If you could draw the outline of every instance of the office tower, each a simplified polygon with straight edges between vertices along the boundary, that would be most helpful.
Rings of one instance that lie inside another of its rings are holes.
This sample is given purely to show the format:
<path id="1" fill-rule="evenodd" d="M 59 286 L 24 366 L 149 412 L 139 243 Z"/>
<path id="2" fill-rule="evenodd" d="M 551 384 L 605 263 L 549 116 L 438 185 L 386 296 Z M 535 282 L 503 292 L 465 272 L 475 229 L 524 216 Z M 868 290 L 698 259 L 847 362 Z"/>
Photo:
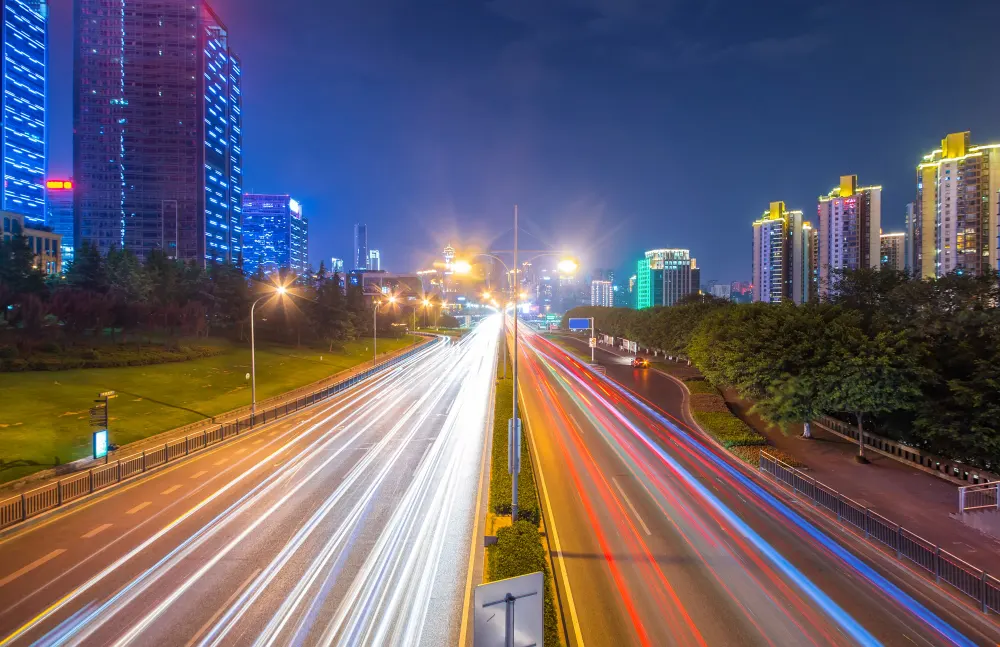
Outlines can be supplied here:
<path id="1" fill-rule="evenodd" d="M 882 233 L 880 239 L 880 266 L 885 269 L 897 270 L 895 271 L 905 271 L 905 232 L 897 233 Z"/>
<path id="2" fill-rule="evenodd" d="M 805 280 L 804 287 L 803 302 L 816 301 L 819 297 L 820 261 L 820 251 L 819 232 L 818 228 L 813 226 L 811 222 L 805 221 L 803 225 L 803 257 Z"/>
<path id="3" fill-rule="evenodd" d="M 23 214 L 15 212 L 0 211 L 0 218 L 2 218 L 2 240 L 7 241 L 11 240 L 14 236 L 21 235 L 34 255 L 33 262 L 33 267 L 40 270 L 45 274 L 51 276 L 57 275 L 62 271 L 61 248 L 61 238 L 59 234 L 51 231 L 42 224 L 37 228 L 32 226 Z"/>
<path id="4" fill-rule="evenodd" d="M 46 56 L 47 48 L 45 6 L 40 0 L 4 0 L 2 4 L 3 32 L 3 99 L 0 105 L 0 141 L 3 181 L 0 185 L 0 210 L 23 214 L 25 227 L 44 226 L 46 218 L 45 198 L 46 148 Z"/>
<path id="5" fill-rule="evenodd" d="M 803 239 L 804 227 L 802 211 L 796 210 L 787 210 L 784 202 L 771 202 L 769 208 L 753 225 L 752 300 L 775 303 L 786 301 L 801 303 L 808 298 L 808 267 L 804 262 L 809 248 Z"/>
<path id="6" fill-rule="evenodd" d="M 339 258 L 333 257 L 331 260 L 330 268 L 329 272 L 331 275 L 336 273 L 337 274 L 343 275 L 345 267 L 344 260 Z"/>
<path id="7" fill-rule="evenodd" d="M 74 186 L 72 180 L 46 180 L 46 193 L 47 211 L 45 224 L 61 237 L 61 266 L 60 271 L 65 272 L 74 259 L 74 240 L 73 236 L 74 228 Z"/>
<path id="8" fill-rule="evenodd" d="M 819 284 L 821 296 L 833 289 L 832 283 L 838 270 L 867 268 L 878 269 L 880 261 L 881 186 L 858 187 L 856 175 L 847 175 L 840 178 L 840 184 L 827 195 L 819 197 L 818 210 L 819 242 Z"/>
<path id="9" fill-rule="evenodd" d="M 376 249 L 370 249 L 369 252 L 367 267 L 368 270 L 373 271 L 381 271 L 380 251 Z"/>
<path id="10" fill-rule="evenodd" d="M 303 275 L 308 269 L 308 221 L 302 214 L 301 206 L 297 201 L 284 194 L 244 194 L 242 207 L 243 219 L 243 268 L 249 274 L 255 274 L 260 267 L 264 274 L 269 274 L 286 267 L 296 275 Z"/>
<path id="11" fill-rule="evenodd" d="M 683 249 L 658 249 L 645 252 L 644 257 L 637 262 L 637 285 L 636 308 L 641 309 L 657 306 L 672 306 L 683 297 L 689 294 L 698 294 L 700 275 L 695 259 L 691 258 L 689 250 Z"/>
<path id="12" fill-rule="evenodd" d="M 730 284 L 721 284 L 717 283 L 710 286 L 710 294 L 715 297 L 727 300 L 730 300 L 732 293 L 732 289 Z"/>
<path id="13" fill-rule="evenodd" d="M 629 277 L 628 284 L 628 297 L 629 301 L 628 305 L 630 308 L 637 309 L 638 289 L 638 274 L 634 274 Z"/>
<path id="14" fill-rule="evenodd" d="M 914 234 L 915 223 L 914 208 L 914 203 L 911 202 L 906 205 L 905 216 L 904 260 L 904 270 L 908 275 L 913 276 L 915 267 Z"/>
<path id="15" fill-rule="evenodd" d="M 595 279 L 591 281 L 591 293 L 590 306 L 614 307 L 613 295 L 612 281 Z"/>
<path id="16" fill-rule="evenodd" d="M 970 132 L 947 134 L 940 148 L 924 156 L 917 168 L 917 190 L 913 210 L 913 229 L 914 275 L 923 278 L 939 277 L 952 272 L 980 274 L 987 268 L 998 269 L 1000 209 L 1000 144 L 970 145 Z"/>
<path id="17" fill-rule="evenodd" d="M 198 262 L 236 262 L 242 248 L 242 109 L 240 60 L 229 47 L 227 27 L 203 0 L 137 0 L 126 4 L 118 0 L 76 0 L 74 90 L 75 244 L 94 243 L 103 254 L 115 247 L 129 249 L 144 259 L 152 250 L 161 249 L 170 257 Z"/>
<path id="18" fill-rule="evenodd" d="M 368 269 L 369 256 L 368 249 L 367 226 L 363 224 L 356 223 L 354 227 L 354 257 L 353 261 L 355 270 L 364 270 Z"/>

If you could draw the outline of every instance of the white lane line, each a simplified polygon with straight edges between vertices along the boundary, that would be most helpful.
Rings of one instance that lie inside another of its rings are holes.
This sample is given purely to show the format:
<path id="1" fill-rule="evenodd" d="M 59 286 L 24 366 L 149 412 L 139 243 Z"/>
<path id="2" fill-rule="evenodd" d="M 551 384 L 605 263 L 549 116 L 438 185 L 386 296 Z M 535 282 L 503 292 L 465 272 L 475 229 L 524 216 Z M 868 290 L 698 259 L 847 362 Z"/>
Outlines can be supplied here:
<path id="1" fill-rule="evenodd" d="M 125 512 L 127 514 L 131 515 L 140 511 L 151 504 L 151 502 L 148 501 L 141 503 Z"/>
<path id="2" fill-rule="evenodd" d="M 27 565 L 15 572 L 0 580 L 0 587 L 2 587 L 10 582 L 44 564 L 63 553 L 66 552 L 65 549 L 56 549 L 43 557 Z"/>
<path id="3" fill-rule="evenodd" d="M 168 495 L 182 487 L 181 485 L 174 485 L 161 492 L 161 495 Z"/>
<path id="4" fill-rule="evenodd" d="M 267 437 L 272 437 L 278 434 L 279 432 L 276 430 L 267 434 Z"/>
<path id="5" fill-rule="evenodd" d="M 220 466 L 226 463 L 230 459 L 226 458 L 223 458 L 213 463 L 213 466 Z"/>
<path id="6" fill-rule="evenodd" d="M 192 647 L 205 633 L 215 622 L 218 618 L 240 594 L 260 572 L 262 568 L 257 568 L 218 609 L 215 613 L 195 634 L 186 644 L 185 647 Z"/>
<path id="7" fill-rule="evenodd" d="M 245 447 L 236 451 L 236 454 L 242 454 L 248 451 L 249 450 Z"/>
<path id="8" fill-rule="evenodd" d="M 190 476 L 191 480 L 200 478 L 202 476 L 208 472 L 206 470 L 202 470 Z"/>
<path id="9" fill-rule="evenodd" d="M 256 440 L 255 440 L 251 443 L 254 445 L 258 445 L 265 441 L 261 438 Z"/>
<path id="10" fill-rule="evenodd" d="M 632 503 L 615 477 L 613 475 L 612 480 L 618 490 L 629 508 L 641 525 L 647 536 L 651 536 L 651 531 L 650 531 Z"/>
<path id="11" fill-rule="evenodd" d="M 93 537 L 114 525 L 110 523 L 106 523 L 96 527 L 87 533 L 81 536 L 81 539 L 88 539 Z"/>

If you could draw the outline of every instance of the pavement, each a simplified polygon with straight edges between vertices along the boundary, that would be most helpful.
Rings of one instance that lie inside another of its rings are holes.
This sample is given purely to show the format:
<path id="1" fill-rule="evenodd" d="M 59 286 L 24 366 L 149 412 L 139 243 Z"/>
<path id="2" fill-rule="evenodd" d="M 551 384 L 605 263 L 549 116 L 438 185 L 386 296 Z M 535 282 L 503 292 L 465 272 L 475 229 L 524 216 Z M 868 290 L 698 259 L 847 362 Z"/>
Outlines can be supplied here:
<path id="1" fill-rule="evenodd" d="M 0 644 L 228 645 L 249 644 L 449 645 L 458 643 L 468 591 L 470 556 L 479 540 L 474 531 L 490 394 L 499 320 L 485 322 L 460 342 L 430 348 L 343 394 L 167 468 L 0 535 Z"/>
<path id="2" fill-rule="evenodd" d="M 762 480 L 748 466 L 686 427 L 683 407 L 686 392 L 680 385 L 652 371 L 634 370 L 607 356 L 608 377 L 647 386 L 645 394 L 678 414 L 676 421 L 656 413 L 614 382 L 597 375 L 552 343 L 527 331 L 522 335 L 519 386 L 553 556 L 557 591 L 570 645 L 851 645 L 995 645 L 1000 643 L 1000 626 L 959 597 L 897 562 L 780 488 Z"/>
<path id="3" fill-rule="evenodd" d="M 805 465 L 810 476 L 973 565 L 995 574 L 1000 573 L 1000 540 L 965 525 L 957 516 L 958 488 L 951 482 L 875 452 L 868 452 L 870 465 L 856 463 L 857 444 L 824 431 L 816 425 L 812 426 L 813 440 L 801 439 L 801 425 L 792 426 L 784 433 L 776 427 L 765 423 L 750 411 L 752 404 L 742 400 L 731 390 L 724 394 L 734 413 L 752 427 L 767 437 L 773 445 L 792 455 Z M 688 425 L 695 427 L 686 406 L 681 405 L 687 393 L 673 379 L 655 370 L 635 370 L 626 364 L 630 356 L 617 349 L 602 345 L 598 349 L 598 361 L 607 367 L 608 376 Z M 587 350 L 586 340 L 567 335 L 561 337 L 582 350 Z M 700 376 L 696 368 L 683 367 L 692 376 Z"/>

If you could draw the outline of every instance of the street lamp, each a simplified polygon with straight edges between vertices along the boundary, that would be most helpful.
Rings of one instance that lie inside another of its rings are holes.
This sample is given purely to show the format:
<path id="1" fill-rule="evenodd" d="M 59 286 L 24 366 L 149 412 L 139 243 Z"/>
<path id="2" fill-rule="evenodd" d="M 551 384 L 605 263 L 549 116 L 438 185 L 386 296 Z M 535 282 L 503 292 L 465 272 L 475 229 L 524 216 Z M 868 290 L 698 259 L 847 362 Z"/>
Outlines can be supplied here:
<path id="1" fill-rule="evenodd" d="M 283 285 L 278 285 L 275 289 L 275 293 L 262 296 L 253 302 L 250 313 L 251 341 L 251 389 L 252 393 L 251 414 L 251 426 L 254 420 L 256 403 L 255 386 L 255 341 L 254 314 L 255 306 L 262 300 L 277 295 L 279 300 L 286 294 L 287 288 Z"/>
<path id="2" fill-rule="evenodd" d="M 376 300 L 373 303 L 373 369 L 376 365 L 377 359 L 377 313 L 380 306 L 384 303 Z M 397 301 L 395 295 L 390 295 L 387 300 L 387 303 L 394 305 Z"/>

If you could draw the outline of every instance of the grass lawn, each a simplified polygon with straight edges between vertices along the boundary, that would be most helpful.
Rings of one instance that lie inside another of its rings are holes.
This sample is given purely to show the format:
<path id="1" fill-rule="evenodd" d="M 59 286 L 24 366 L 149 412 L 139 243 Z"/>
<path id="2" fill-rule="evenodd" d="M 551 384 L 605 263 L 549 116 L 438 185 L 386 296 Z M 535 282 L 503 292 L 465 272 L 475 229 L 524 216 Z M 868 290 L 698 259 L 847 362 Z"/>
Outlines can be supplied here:
<path id="1" fill-rule="evenodd" d="M 591 354 L 589 348 L 580 345 L 571 341 L 565 337 L 558 335 L 545 334 L 544 337 L 586 364 L 590 364 L 591 360 Z"/>
<path id="2" fill-rule="evenodd" d="M 120 395 L 110 401 L 110 441 L 122 445 L 192 422 L 250 404 L 250 383 L 245 376 L 250 370 L 250 347 L 229 345 L 222 355 L 173 363 L 120 368 L 0 373 L 0 391 L 3 395 L 0 410 L 0 482 L 16 479 L 38 470 L 85 457 L 90 453 L 89 409 L 100 391 L 115 390 Z M 257 401 L 301 387 L 371 359 L 371 339 L 363 339 L 346 344 L 343 350 L 330 354 L 325 348 L 258 346 L 256 354 Z M 400 339 L 380 338 L 378 344 L 380 355 L 414 343 L 413 336 Z"/>

